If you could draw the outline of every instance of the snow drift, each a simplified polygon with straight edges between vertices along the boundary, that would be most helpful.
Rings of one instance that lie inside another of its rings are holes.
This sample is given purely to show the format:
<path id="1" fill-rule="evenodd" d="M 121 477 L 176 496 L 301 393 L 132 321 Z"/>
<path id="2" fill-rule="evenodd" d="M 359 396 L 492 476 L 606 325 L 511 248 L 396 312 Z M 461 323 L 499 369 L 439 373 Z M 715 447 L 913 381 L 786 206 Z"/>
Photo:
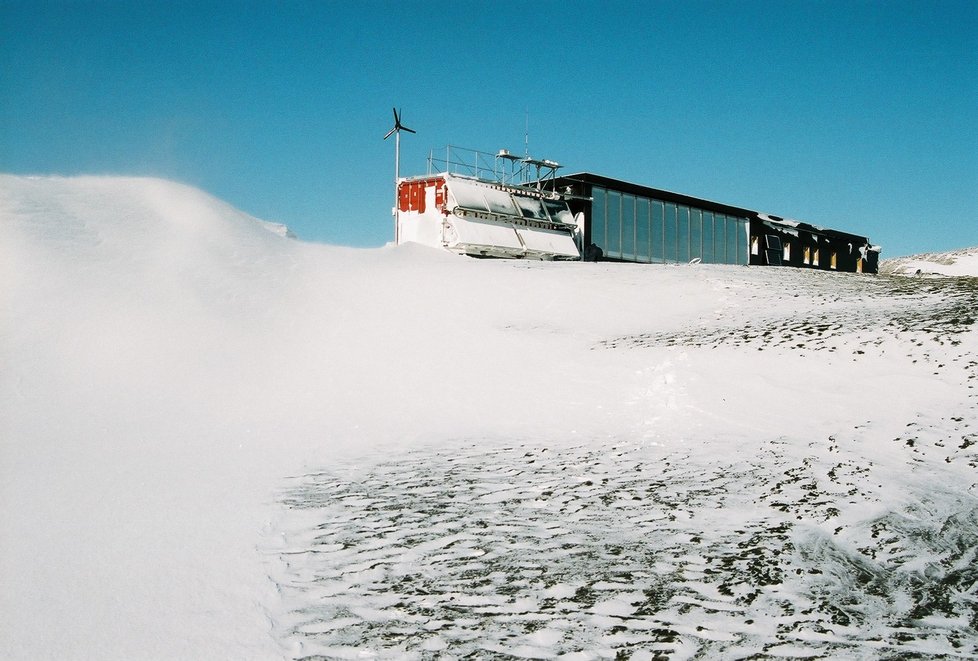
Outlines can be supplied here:
<path id="1" fill-rule="evenodd" d="M 978 247 L 939 253 L 928 253 L 884 260 L 881 264 L 881 272 L 896 275 L 924 275 L 961 276 L 978 277 Z"/>
<path id="2" fill-rule="evenodd" d="M 888 650 L 965 656 L 975 652 L 976 438 L 974 283 L 717 266 L 671 266 L 476 261 L 411 246 L 360 251 L 297 242 L 200 191 L 171 182 L 133 178 L 33 178 L 0 176 L 0 530 L 0 635 L 9 658 L 253 658 L 494 654 L 598 658 L 619 653 L 873 656 Z"/>

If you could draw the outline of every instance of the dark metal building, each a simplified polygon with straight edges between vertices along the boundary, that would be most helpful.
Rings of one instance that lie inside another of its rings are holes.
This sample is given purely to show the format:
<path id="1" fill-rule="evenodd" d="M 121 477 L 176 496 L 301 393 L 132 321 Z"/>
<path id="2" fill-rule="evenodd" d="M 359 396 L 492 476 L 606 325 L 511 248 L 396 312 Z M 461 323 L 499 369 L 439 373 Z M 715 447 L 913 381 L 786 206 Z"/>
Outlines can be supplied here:
<path id="1" fill-rule="evenodd" d="M 584 257 L 616 261 L 651 263 L 681 263 L 692 262 L 752 265 L 773 265 L 852 272 L 877 273 L 880 249 L 864 237 L 672 192 L 639 185 L 585 172 L 551 179 L 546 183 L 570 195 L 571 212 L 584 214 Z"/>
<path id="2" fill-rule="evenodd" d="M 753 265 L 778 265 L 847 272 L 878 273 L 880 248 L 871 244 L 866 237 L 755 212 L 751 219 L 750 226 L 751 237 L 749 263 Z"/>

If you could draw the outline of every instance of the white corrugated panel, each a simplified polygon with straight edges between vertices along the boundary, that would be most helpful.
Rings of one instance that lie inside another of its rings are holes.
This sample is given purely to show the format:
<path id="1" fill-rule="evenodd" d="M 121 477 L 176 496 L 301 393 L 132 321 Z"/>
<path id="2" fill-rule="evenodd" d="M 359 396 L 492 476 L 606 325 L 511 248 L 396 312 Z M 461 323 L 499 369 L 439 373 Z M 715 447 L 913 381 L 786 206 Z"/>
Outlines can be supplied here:
<path id="1" fill-rule="evenodd" d="M 577 246 L 573 239 L 568 233 L 537 228 L 525 228 L 521 227 L 516 230 L 522 238 L 528 250 L 560 256 L 571 257 L 580 257 Z"/>
<path id="2" fill-rule="evenodd" d="M 521 211 L 514 205 L 513 198 L 508 192 L 489 188 L 485 188 L 483 192 L 490 211 L 494 213 L 521 217 Z"/>
<path id="3" fill-rule="evenodd" d="M 487 211 L 499 214 L 521 217 L 521 212 L 514 204 L 511 194 L 506 191 L 464 180 L 452 179 L 447 186 L 454 197 L 457 205 L 463 208 L 479 211 Z"/>
<path id="4" fill-rule="evenodd" d="M 448 189 L 458 206 L 468 209 L 483 211 L 488 211 L 488 207 L 485 200 L 484 194 L 484 189 L 468 182 L 452 179 L 448 184 Z"/>
<path id="5" fill-rule="evenodd" d="M 523 247 L 515 231 L 512 226 L 498 223 L 487 222 L 456 217 L 451 221 L 458 239 L 453 243 L 467 245 L 497 247 L 521 252 Z"/>

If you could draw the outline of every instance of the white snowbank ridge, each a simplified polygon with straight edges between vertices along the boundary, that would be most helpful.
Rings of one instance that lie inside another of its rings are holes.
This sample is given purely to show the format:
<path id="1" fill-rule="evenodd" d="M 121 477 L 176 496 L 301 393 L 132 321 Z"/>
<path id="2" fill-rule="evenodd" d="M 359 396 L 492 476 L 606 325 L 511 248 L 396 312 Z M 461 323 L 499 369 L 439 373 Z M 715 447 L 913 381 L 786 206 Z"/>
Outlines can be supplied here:
<path id="1" fill-rule="evenodd" d="M 288 241 L 258 221 L 193 188 L 154 179 L 1 177 L 0 186 L 0 615 L 4 658 L 129 659 L 358 657 L 419 658 L 426 654 L 608 657 L 616 654 L 869 656 L 894 652 L 967 656 L 976 652 L 974 549 L 978 544 L 975 292 L 967 279 L 942 281 L 735 267 L 473 261 L 413 246 L 360 251 Z"/>
<path id="2" fill-rule="evenodd" d="M 927 253 L 905 257 L 883 260 L 881 267 L 881 272 L 898 275 L 934 275 L 978 277 L 978 247 L 938 253 Z"/>

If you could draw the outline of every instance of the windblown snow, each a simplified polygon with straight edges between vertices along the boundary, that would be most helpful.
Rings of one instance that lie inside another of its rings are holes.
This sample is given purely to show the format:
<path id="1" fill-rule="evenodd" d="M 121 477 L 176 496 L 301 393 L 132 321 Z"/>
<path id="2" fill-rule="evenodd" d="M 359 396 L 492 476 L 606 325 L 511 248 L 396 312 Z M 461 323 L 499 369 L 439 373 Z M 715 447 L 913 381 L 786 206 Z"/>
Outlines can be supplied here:
<path id="1" fill-rule="evenodd" d="M 978 653 L 978 357 L 976 272 L 940 279 L 708 265 L 659 266 L 471 260 L 413 246 L 358 251 L 300 242 L 194 188 L 161 180 L 111 177 L 41 178 L 2 176 L 0 186 L 0 635 L 5 659 L 525 658 L 972 657 Z"/>

